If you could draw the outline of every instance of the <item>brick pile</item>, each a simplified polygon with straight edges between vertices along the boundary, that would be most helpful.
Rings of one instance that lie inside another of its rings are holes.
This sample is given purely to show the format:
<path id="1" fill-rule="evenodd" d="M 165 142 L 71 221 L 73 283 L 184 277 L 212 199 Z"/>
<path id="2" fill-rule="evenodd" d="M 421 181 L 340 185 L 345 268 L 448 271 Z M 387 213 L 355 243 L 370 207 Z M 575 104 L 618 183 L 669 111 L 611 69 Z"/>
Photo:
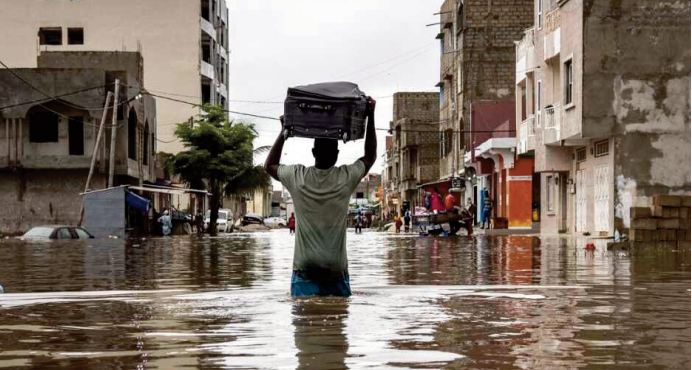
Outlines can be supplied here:
<path id="1" fill-rule="evenodd" d="M 653 197 L 653 207 L 630 207 L 630 222 L 629 239 L 631 247 L 660 247 L 669 248 L 690 247 L 690 196 L 659 195 Z"/>

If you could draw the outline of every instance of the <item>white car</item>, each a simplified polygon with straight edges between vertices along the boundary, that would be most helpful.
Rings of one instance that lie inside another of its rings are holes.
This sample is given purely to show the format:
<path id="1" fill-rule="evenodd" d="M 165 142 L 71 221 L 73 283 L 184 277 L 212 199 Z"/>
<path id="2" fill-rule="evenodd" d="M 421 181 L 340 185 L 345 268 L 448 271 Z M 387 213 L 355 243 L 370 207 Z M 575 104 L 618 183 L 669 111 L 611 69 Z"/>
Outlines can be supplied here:
<path id="1" fill-rule="evenodd" d="M 265 226 L 272 228 L 277 228 L 286 227 L 287 223 L 287 222 L 284 218 L 278 217 L 268 217 L 264 219 L 264 222 Z"/>
<path id="2" fill-rule="evenodd" d="M 227 233 L 233 231 L 233 218 L 231 210 L 227 209 L 220 209 L 218 212 L 218 218 L 216 224 L 218 232 L 222 232 Z M 209 230 L 210 216 L 211 213 L 209 209 L 205 215 L 204 223 L 205 229 Z"/>

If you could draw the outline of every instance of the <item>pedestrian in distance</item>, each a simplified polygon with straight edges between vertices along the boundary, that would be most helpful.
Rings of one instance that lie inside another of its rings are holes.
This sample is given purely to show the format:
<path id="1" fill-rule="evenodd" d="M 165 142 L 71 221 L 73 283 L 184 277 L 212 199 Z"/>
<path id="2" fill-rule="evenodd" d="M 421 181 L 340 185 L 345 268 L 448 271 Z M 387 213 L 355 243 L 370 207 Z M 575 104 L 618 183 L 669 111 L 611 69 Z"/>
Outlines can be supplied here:
<path id="1" fill-rule="evenodd" d="M 172 228 L 172 220 L 168 210 L 164 210 L 162 215 L 158 218 L 158 222 L 161 226 L 161 228 L 163 236 L 167 236 L 171 234 Z"/>
<path id="2" fill-rule="evenodd" d="M 295 220 L 295 216 L 294 212 L 292 212 L 290 217 L 289 217 L 287 225 L 289 230 L 289 234 L 293 235 L 294 233 L 295 235 L 295 227 L 296 223 Z"/>
<path id="3" fill-rule="evenodd" d="M 292 297 L 311 296 L 351 296 L 346 246 L 346 233 L 349 202 L 351 195 L 360 181 L 368 172 L 377 158 L 377 147 L 374 117 L 375 101 L 368 98 L 368 110 L 364 149 L 364 156 L 349 165 L 335 166 L 338 156 L 338 142 L 333 139 L 315 138 L 312 151 L 315 161 L 314 166 L 307 167 L 303 165 L 281 165 L 280 161 L 285 139 L 283 133 L 278 136 L 265 162 L 265 168 L 271 177 L 281 182 L 289 192 L 293 200 L 296 214 L 296 231 L 291 292 Z"/>
<path id="4" fill-rule="evenodd" d="M 486 224 L 488 229 L 490 229 L 491 223 L 491 216 L 493 207 L 493 203 L 489 196 L 489 195 L 485 197 L 483 206 L 481 227 L 482 229 L 486 228 Z"/>
<path id="5" fill-rule="evenodd" d="M 473 225 L 477 224 L 476 223 L 476 215 L 477 211 L 476 209 L 476 205 L 473 201 L 472 198 L 467 198 L 467 210 L 471 217 L 472 216 L 473 217 L 472 222 Z"/>
<path id="6" fill-rule="evenodd" d="M 445 211 L 446 210 L 441 196 L 438 188 L 436 186 L 431 194 L 431 212 L 436 213 L 441 213 Z"/>
<path id="7" fill-rule="evenodd" d="M 401 217 L 397 214 L 394 219 L 395 227 L 395 231 L 397 234 L 401 232 L 402 221 Z"/>
<path id="8" fill-rule="evenodd" d="M 359 209 L 358 213 L 355 218 L 355 232 L 358 233 L 362 233 L 362 229 L 364 221 L 363 217 Z"/>
<path id="9" fill-rule="evenodd" d="M 411 214 L 409 209 L 407 208 L 404 213 L 404 231 L 408 233 L 410 230 L 411 218 Z"/>
<path id="10" fill-rule="evenodd" d="M 199 236 L 203 235 L 204 231 L 204 218 L 200 209 L 197 213 L 195 216 L 194 223 L 195 223 L 196 231 Z"/>

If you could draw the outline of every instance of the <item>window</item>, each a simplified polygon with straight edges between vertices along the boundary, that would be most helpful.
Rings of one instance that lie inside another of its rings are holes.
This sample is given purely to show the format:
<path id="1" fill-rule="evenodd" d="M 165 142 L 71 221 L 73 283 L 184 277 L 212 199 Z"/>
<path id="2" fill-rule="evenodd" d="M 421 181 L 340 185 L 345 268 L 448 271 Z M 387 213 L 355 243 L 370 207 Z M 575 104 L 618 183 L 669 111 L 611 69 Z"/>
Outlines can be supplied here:
<path id="1" fill-rule="evenodd" d="M 586 160 L 586 149 L 587 148 L 583 147 L 576 150 L 576 154 L 575 156 L 578 163 Z"/>
<path id="2" fill-rule="evenodd" d="M 148 165 L 149 149 L 149 139 L 148 141 L 149 133 L 149 127 L 148 122 L 145 122 L 145 126 L 144 131 L 142 143 L 143 143 L 142 148 L 142 164 L 144 165 Z"/>
<path id="3" fill-rule="evenodd" d="M 594 157 L 598 157 L 605 156 L 609 154 L 609 141 L 607 140 L 602 140 L 604 141 L 596 142 L 594 145 Z"/>
<path id="4" fill-rule="evenodd" d="M 356 192 L 356 197 L 357 199 L 361 199 L 364 198 L 364 192 Z"/>
<path id="5" fill-rule="evenodd" d="M 59 239 L 72 239 L 72 236 L 68 228 L 59 228 L 56 233 L 56 238 Z"/>
<path id="6" fill-rule="evenodd" d="M 573 100 L 573 76 L 572 61 L 571 59 L 564 62 L 564 77 L 565 81 L 564 88 L 565 104 L 571 104 Z"/>
<path id="7" fill-rule="evenodd" d="M 543 0 L 538 0 L 538 10 L 537 14 L 538 22 L 538 28 L 541 29 L 543 25 L 543 15 L 542 17 L 543 9 Z"/>
<path id="8" fill-rule="evenodd" d="M 439 93 L 440 101 L 440 106 L 444 106 L 445 102 L 446 102 L 445 91 L 444 83 L 442 82 L 439 87 L 440 89 L 440 95 Z"/>
<path id="9" fill-rule="evenodd" d="M 541 80 L 538 80 L 536 86 L 536 109 L 535 107 L 536 112 L 540 112 L 541 108 L 541 87 L 542 83 Z"/>
<path id="10" fill-rule="evenodd" d="M 73 45 L 83 45 L 84 43 L 84 37 L 83 28 L 68 28 L 68 44 Z"/>
<path id="11" fill-rule="evenodd" d="M 137 155 L 136 150 L 137 123 L 136 113 L 131 109 L 128 118 L 128 129 L 127 133 L 128 153 L 128 158 L 133 159 L 137 159 L 136 156 Z"/>
<path id="12" fill-rule="evenodd" d="M 40 45 L 62 45 L 62 29 L 59 27 L 49 27 L 45 28 L 39 28 L 39 41 Z"/>
<path id="13" fill-rule="evenodd" d="M 88 239 L 90 238 L 90 234 L 83 229 L 81 228 L 73 228 L 74 232 L 75 232 L 79 239 Z"/>
<path id="14" fill-rule="evenodd" d="M 211 95 L 210 86 L 211 85 L 202 83 L 201 86 L 202 99 L 202 103 L 211 103 Z"/>
<path id="15" fill-rule="evenodd" d="M 554 198 L 555 196 L 554 191 L 555 193 L 554 186 L 554 177 L 552 176 L 547 176 L 546 179 L 546 197 L 547 209 L 550 213 L 555 211 L 554 205 L 555 207 L 555 202 Z"/>
<path id="16" fill-rule="evenodd" d="M 28 115 L 29 121 L 29 141 L 32 142 L 37 143 L 58 142 L 58 138 L 59 118 L 57 114 L 39 107 L 30 111 Z"/>
<path id="17" fill-rule="evenodd" d="M 84 155 L 84 130 L 83 117 L 79 116 L 70 117 L 68 123 L 68 137 L 69 155 Z"/>

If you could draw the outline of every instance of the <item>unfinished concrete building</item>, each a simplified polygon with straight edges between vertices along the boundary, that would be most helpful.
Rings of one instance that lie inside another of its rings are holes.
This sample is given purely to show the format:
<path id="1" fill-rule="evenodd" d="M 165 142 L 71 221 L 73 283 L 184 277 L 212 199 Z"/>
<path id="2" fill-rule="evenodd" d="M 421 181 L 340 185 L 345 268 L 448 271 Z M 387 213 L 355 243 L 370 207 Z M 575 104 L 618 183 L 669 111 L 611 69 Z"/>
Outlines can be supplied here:
<path id="1" fill-rule="evenodd" d="M 144 58 L 144 81 L 150 92 L 195 103 L 216 103 L 228 108 L 228 11 L 225 0 L 95 0 L 85 1 L 63 0 L 24 0 L 3 2 L 0 16 L 0 60 L 15 68 L 35 68 L 37 55 L 46 51 L 139 51 Z M 178 153 L 184 148 L 174 135 L 175 123 L 183 122 L 199 113 L 199 108 L 169 100 L 158 99 L 160 151 Z"/>
<path id="2" fill-rule="evenodd" d="M 79 221 L 81 200 L 80 193 L 84 191 L 98 129 L 101 122 L 107 91 L 114 89 L 114 82 L 117 77 L 121 83 L 118 100 L 115 157 L 115 184 L 139 185 L 146 181 L 155 181 L 156 121 L 156 108 L 154 99 L 147 95 L 139 95 L 143 88 L 142 56 L 136 52 L 44 52 L 38 57 L 37 68 L 0 69 L 0 201 L 6 209 L 0 216 L 0 234 L 19 233 L 39 224 L 75 224 Z M 107 114 L 101 145 L 96 153 L 96 172 L 91 182 L 91 189 L 105 188 L 107 180 L 112 107 Z"/>
<path id="3" fill-rule="evenodd" d="M 492 1 L 480 0 L 445 0 L 440 9 L 440 31 L 437 37 L 441 44 L 440 79 L 438 85 L 440 89 L 440 122 L 441 144 L 439 180 L 449 182 L 452 177 L 465 177 L 467 169 L 473 173 L 473 165 L 464 161 L 466 151 L 473 147 L 469 133 L 471 129 L 471 104 L 476 101 L 484 100 L 501 101 L 514 99 L 514 41 L 522 36 L 522 31 L 533 24 L 533 0 Z"/>
<path id="4" fill-rule="evenodd" d="M 605 235 L 628 232 L 632 207 L 652 207 L 654 197 L 661 195 L 683 195 L 690 194 L 690 2 L 674 0 L 608 2 L 581 0 L 557 1 L 536 0 L 534 4 L 534 24 L 517 43 L 516 74 L 517 106 L 518 153 L 535 155 L 535 170 L 541 174 L 540 205 L 541 231 L 545 233 L 565 232 L 578 234 Z"/>
<path id="5" fill-rule="evenodd" d="M 439 172 L 439 122 L 438 118 L 439 110 L 439 94 L 435 92 L 396 92 L 393 97 L 393 120 L 390 124 L 390 130 L 393 135 L 391 149 L 387 151 L 386 181 L 385 190 L 393 204 L 398 208 L 405 206 L 414 207 L 421 204 L 418 189 L 421 184 L 437 180 Z"/>

